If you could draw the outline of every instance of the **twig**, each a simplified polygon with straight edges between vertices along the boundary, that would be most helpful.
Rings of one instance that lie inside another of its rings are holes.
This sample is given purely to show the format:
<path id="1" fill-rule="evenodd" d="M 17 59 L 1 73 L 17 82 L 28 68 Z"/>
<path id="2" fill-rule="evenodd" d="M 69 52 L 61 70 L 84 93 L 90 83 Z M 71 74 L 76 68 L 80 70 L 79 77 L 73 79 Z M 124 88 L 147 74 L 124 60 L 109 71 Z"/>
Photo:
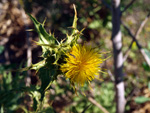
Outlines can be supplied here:
<path id="1" fill-rule="evenodd" d="M 89 95 L 87 93 L 86 96 L 91 103 L 95 105 L 99 108 L 105 113 L 109 113 L 106 109 L 95 100 Z M 85 93 L 84 93 L 79 90 L 79 93 L 84 96 L 85 96 Z"/>
<path id="2" fill-rule="evenodd" d="M 143 20 L 139 28 L 136 33 L 135 37 L 137 38 L 140 33 L 148 20 L 150 16 L 150 11 L 144 20 Z"/>
<path id="3" fill-rule="evenodd" d="M 141 90 L 139 89 L 137 84 L 139 84 L 139 81 L 138 83 L 135 81 L 131 79 L 133 78 L 129 79 L 131 78 L 128 79 L 132 82 L 129 84 L 131 84 L 133 88 L 132 89 L 126 98 L 126 102 L 130 101 L 135 94 Z M 135 77 L 136 75 L 136 79 L 140 79 L 138 78 L 137 78 L 136 74 Z M 128 87 L 128 86 L 127 85 L 127 87 Z"/>
<path id="4" fill-rule="evenodd" d="M 132 0 L 121 12 L 121 14 L 127 10 L 135 1 L 136 0 Z"/>
<path id="5" fill-rule="evenodd" d="M 115 80 L 114 76 L 109 69 L 107 72 L 113 82 L 115 82 Z"/>
<path id="6" fill-rule="evenodd" d="M 105 113 L 109 113 L 106 109 L 95 100 L 91 97 L 88 97 L 88 100 L 99 108 Z"/>
<path id="7" fill-rule="evenodd" d="M 122 22 L 121 22 L 124 27 L 127 31 L 130 36 L 131 36 L 132 40 L 132 42 L 130 44 L 128 49 L 125 53 L 125 54 L 123 59 L 124 63 L 127 58 L 131 49 L 133 42 L 135 41 L 139 49 L 140 48 L 141 49 L 142 48 L 140 44 L 138 42 L 136 38 L 127 26 Z"/>
<path id="8" fill-rule="evenodd" d="M 126 102 L 128 102 L 134 95 L 137 90 L 138 90 L 137 87 L 134 87 L 130 93 L 130 95 L 129 93 L 127 99 L 126 97 Z"/>
<path id="9" fill-rule="evenodd" d="M 128 32 L 128 33 L 132 38 L 133 39 L 132 42 L 131 42 L 129 47 L 125 54 L 124 58 L 124 62 L 126 60 L 128 56 L 131 49 L 132 45 L 134 41 L 136 42 L 137 46 L 139 49 L 141 53 L 144 57 L 149 66 L 150 66 L 150 59 L 149 58 L 145 52 L 142 48 L 143 47 L 139 44 L 137 40 L 136 40 L 142 30 L 144 26 L 148 20 L 150 16 L 150 11 L 144 20 L 143 20 L 135 35 L 135 36 L 131 33 L 130 29 L 122 22 L 122 24 Z"/>

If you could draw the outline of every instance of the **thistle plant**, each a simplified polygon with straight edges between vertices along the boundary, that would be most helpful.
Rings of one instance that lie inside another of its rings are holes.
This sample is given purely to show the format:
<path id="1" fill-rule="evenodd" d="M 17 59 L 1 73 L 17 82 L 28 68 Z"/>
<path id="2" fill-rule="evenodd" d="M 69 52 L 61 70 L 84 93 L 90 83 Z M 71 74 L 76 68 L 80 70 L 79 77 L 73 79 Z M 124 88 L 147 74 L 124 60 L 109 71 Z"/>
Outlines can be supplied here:
<path id="1" fill-rule="evenodd" d="M 44 21 L 43 24 L 39 23 L 34 17 L 29 14 L 29 15 L 35 26 L 35 28 L 39 36 L 39 41 L 34 43 L 42 47 L 42 53 L 41 57 L 44 59 L 36 64 L 33 64 L 29 67 L 25 69 L 34 69 L 38 75 L 41 81 L 41 86 L 39 90 L 41 94 L 41 99 L 42 101 L 46 90 L 49 89 L 50 86 L 54 80 L 56 80 L 58 75 L 63 74 L 66 78 L 70 80 L 71 85 L 72 85 L 74 89 L 77 86 L 83 86 L 85 82 L 86 82 L 90 83 L 94 78 L 99 78 L 95 76 L 100 74 L 98 73 L 101 71 L 100 66 L 100 64 L 106 59 L 102 59 L 102 57 L 98 50 L 91 47 L 86 47 L 84 44 L 83 46 L 77 43 L 77 41 L 81 36 L 84 29 L 83 28 L 80 32 L 77 28 L 77 19 L 78 21 L 75 5 L 74 6 L 73 4 L 75 13 L 73 22 L 72 26 L 72 30 L 71 34 L 66 34 L 66 38 L 60 41 L 58 41 L 52 33 L 47 33 L 45 29 L 44 28 Z"/>

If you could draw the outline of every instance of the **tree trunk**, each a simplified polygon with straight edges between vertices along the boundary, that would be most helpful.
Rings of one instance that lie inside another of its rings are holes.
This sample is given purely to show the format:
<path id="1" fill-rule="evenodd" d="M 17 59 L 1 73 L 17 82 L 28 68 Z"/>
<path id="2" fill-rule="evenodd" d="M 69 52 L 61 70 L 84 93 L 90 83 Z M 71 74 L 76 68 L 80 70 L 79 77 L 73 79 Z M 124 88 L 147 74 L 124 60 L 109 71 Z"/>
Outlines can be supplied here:
<path id="1" fill-rule="evenodd" d="M 121 21 L 120 22 L 121 17 L 120 6 L 120 0 L 112 0 L 112 26 L 113 24 L 112 31 L 112 41 L 113 45 L 114 61 L 114 65 L 115 69 L 114 67 L 115 80 L 116 96 L 116 107 L 117 113 L 124 113 L 125 104 L 125 100 L 124 93 L 125 93 L 124 89 L 123 74 L 124 76 L 123 71 L 123 56 L 121 48 L 122 50 L 122 39 L 120 27 Z"/>

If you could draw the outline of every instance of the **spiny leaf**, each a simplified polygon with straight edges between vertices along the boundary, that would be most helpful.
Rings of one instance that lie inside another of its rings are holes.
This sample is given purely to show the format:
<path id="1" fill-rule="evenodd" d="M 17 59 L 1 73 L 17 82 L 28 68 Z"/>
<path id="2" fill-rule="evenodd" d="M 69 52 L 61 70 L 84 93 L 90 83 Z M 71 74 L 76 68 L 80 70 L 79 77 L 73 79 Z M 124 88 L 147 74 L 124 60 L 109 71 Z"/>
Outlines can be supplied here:
<path id="1" fill-rule="evenodd" d="M 42 24 L 35 19 L 32 15 L 28 14 L 33 22 L 35 26 L 35 27 L 40 39 L 39 42 L 39 43 L 44 44 L 55 44 L 56 39 L 55 39 L 54 35 L 48 34 L 45 29 L 44 26 L 45 21 L 42 23 L 44 24 Z M 48 47 L 43 47 L 42 45 L 42 49 L 44 53 L 45 52 L 47 48 Z"/>
<path id="2" fill-rule="evenodd" d="M 47 57 L 45 64 L 45 66 L 41 68 L 40 68 L 38 72 L 39 72 L 38 75 L 41 81 L 41 86 L 39 91 L 41 94 L 41 99 L 40 100 L 42 101 L 44 97 L 45 93 L 45 92 L 50 86 L 50 85 L 56 78 L 59 73 L 58 68 L 56 65 L 52 64 L 53 60 L 54 62 L 54 58 L 52 57 L 48 58 Z"/>
<path id="3" fill-rule="evenodd" d="M 77 22 L 78 18 L 77 17 L 77 13 L 75 5 L 73 3 L 74 10 L 75 12 L 74 19 L 72 27 L 76 29 L 77 27 Z"/>

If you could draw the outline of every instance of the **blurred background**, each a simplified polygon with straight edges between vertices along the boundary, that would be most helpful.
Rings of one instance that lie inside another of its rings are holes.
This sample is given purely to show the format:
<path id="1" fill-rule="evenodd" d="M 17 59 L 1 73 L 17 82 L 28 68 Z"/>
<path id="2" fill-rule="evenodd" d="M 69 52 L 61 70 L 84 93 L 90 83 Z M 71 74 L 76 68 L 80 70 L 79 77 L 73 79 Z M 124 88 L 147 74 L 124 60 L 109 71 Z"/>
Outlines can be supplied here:
<path id="1" fill-rule="evenodd" d="M 72 88 L 70 88 L 69 81 L 62 76 L 59 76 L 57 81 L 53 83 L 50 90 L 46 94 L 43 105 L 44 111 L 42 112 L 73 113 L 78 113 L 82 112 L 91 113 L 101 113 L 106 112 L 115 113 L 116 109 L 115 104 L 115 93 L 113 71 L 114 71 L 113 62 L 113 50 L 111 41 L 112 27 L 112 15 L 108 5 L 111 7 L 111 0 L 40 0 L 0 0 L 0 108 L 2 113 L 4 111 L 9 113 L 14 112 L 18 113 L 25 112 L 33 112 L 37 107 L 37 102 L 38 94 L 30 92 L 35 88 L 31 88 L 41 85 L 40 80 L 34 71 L 23 72 L 21 73 L 15 70 L 34 64 L 41 60 L 40 56 L 41 54 L 41 48 L 31 40 L 38 41 L 38 34 L 34 31 L 29 31 L 29 29 L 34 29 L 33 23 L 26 13 L 32 14 L 42 24 L 46 17 L 45 29 L 52 32 L 59 39 L 65 38 L 67 32 L 72 25 L 74 14 L 73 4 L 76 5 L 78 17 L 78 30 L 85 28 L 83 35 L 79 41 L 80 44 L 86 41 L 86 44 L 97 45 L 100 49 L 100 51 L 105 52 L 110 51 L 112 57 L 107 60 L 102 64 L 102 69 L 109 74 L 100 73 L 100 77 L 104 81 L 95 80 L 91 82 L 92 91 L 86 84 L 76 96 Z M 125 112 L 130 113 L 146 113 L 150 112 L 150 68 L 145 61 L 136 44 L 137 43 L 133 43 L 129 55 L 124 63 L 124 68 L 125 96 L 127 100 Z M 150 0 L 136 0 L 129 9 L 124 12 L 121 19 L 134 35 L 142 22 L 145 18 L 150 10 Z M 142 46 L 146 50 L 150 58 L 150 18 L 143 28 L 137 39 Z M 123 26 L 121 25 L 123 49 L 122 47 L 123 55 L 127 51 L 132 40 Z M 122 1 L 121 2 L 121 9 L 122 11 L 131 0 Z M 31 86 L 30 90 L 22 88 L 26 86 Z M 82 92 L 86 93 L 85 97 Z M 34 99 L 32 95 L 36 96 Z"/>

